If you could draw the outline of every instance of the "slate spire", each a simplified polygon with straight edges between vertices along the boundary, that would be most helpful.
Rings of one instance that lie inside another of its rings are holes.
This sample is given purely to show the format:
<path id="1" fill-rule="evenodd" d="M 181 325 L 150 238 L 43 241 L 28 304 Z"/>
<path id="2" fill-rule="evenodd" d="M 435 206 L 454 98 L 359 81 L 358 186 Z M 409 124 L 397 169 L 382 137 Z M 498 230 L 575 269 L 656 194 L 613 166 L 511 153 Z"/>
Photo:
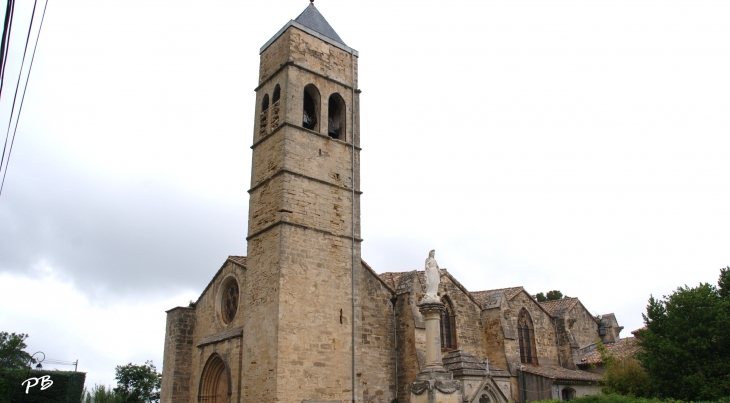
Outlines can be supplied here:
<path id="1" fill-rule="evenodd" d="M 306 8 L 294 21 L 304 26 L 341 44 L 347 46 L 344 42 L 334 30 L 314 5 L 313 1 Z"/>

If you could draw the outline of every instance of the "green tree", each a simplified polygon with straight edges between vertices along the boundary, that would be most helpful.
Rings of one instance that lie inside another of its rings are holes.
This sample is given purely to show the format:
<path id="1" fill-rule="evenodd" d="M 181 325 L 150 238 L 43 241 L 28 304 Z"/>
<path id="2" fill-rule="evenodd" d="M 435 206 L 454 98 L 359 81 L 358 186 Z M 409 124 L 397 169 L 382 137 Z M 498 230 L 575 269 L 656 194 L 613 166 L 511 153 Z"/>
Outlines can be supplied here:
<path id="1" fill-rule="evenodd" d="M 98 385 L 98 384 L 93 387 L 91 391 L 85 390 L 85 398 L 83 403 L 122 403 L 121 396 L 115 393 L 113 389 L 109 386 L 108 388 L 103 385 Z"/>
<path id="2" fill-rule="evenodd" d="M 722 269 L 719 277 L 718 284 L 719 289 L 717 290 L 722 298 L 730 298 L 730 266 Z"/>
<path id="3" fill-rule="evenodd" d="M 627 357 L 619 359 L 612 354 L 608 352 L 604 344 L 599 340 L 597 346 L 603 365 L 606 370 L 603 376 L 604 386 L 601 391 L 605 394 L 617 394 L 638 397 L 648 397 L 652 396 L 648 374 L 634 357 Z"/>
<path id="4" fill-rule="evenodd" d="M 546 296 L 548 301 L 558 300 L 563 298 L 563 295 L 561 291 L 557 290 L 552 290 L 547 292 Z"/>
<path id="5" fill-rule="evenodd" d="M 649 300 L 647 311 L 643 316 L 647 329 L 640 332 L 642 350 L 638 357 L 649 376 L 653 388 L 659 396 L 690 400 L 704 399 L 715 400 L 723 396 L 730 396 L 730 299 L 728 286 L 730 285 L 730 268 L 721 269 L 718 288 L 705 282 L 694 288 L 680 287 L 673 293 L 659 301 L 652 296 Z"/>
<path id="6" fill-rule="evenodd" d="M 28 346 L 23 342 L 29 335 L 21 333 L 20 334 L 4 332 L 0 332 L 0 368 L 17 369 L 26 368 L 31 361 L 31 355 L 23 350 Z"/>
<path id="7" fill-rule="evenodd" d="M 20 388 L 28 367 L 34 361 L 28 353 L 24 350 L 27 346 L 24 341 L 29 335 L 4 332 L 0 332 L 0 402 L 4 402 L 9 401 L 11 396 L 16 389 Z"/>
<path id="8" fill-rule="evenodd" d="M 533 298 L 537 300 L 537 302 L 541 302 L 557 300 L 564 298 L 568 298 L 569 297 L 563 295 L 561 291 L 557 290 L 552 290 L 547 292 L 547 295 L 542 292 L 538 293 L 535 295 L 533 295 Z"/>
<path id="9" fill-rule="evenodd" d="M 146 403 L 159 402 L 160 396 L 161 374 L 157 372 L 155 367 L 152 361 L 146 361 L 144 365 L 135 365 L 131 363 L 121 366 L 116 366 L 116 374 L 117 386 L 113 392 L 120 397 L 122 402 L 127 403 Z"/>

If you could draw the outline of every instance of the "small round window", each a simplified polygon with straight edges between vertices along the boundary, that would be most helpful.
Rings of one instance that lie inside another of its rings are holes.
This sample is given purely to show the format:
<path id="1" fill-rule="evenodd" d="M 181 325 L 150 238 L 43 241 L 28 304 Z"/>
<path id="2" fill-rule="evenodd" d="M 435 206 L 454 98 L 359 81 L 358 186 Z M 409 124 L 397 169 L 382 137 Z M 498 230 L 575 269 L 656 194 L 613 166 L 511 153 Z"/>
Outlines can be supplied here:
<path id="1" fill-rule="evenodd" d="M 235 280 L 231 280 L 225 287 L 223 292 L 221 304 L 221 312 L 225 323 L 230 323 L 234 318 L 237 312 L 239 299 L 239 289 L 238 284 Z"/>

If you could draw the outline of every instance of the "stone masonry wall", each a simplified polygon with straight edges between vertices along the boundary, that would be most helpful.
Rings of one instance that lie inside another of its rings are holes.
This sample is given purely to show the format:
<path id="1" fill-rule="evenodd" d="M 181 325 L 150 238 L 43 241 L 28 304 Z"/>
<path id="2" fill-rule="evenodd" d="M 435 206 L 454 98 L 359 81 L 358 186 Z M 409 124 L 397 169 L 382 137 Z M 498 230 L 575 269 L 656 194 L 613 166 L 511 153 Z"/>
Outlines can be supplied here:
<path id="1" fill-rule="evenodd" d="M 280 255 L 279 251 L 281 227 L 275 227 L 248 241 L 247 275 L 242 299 L 244 306 L 243 341 L 243 378 L 242 387 L 243 403 L 275 401 L 277 392 L 276 375 L 276 367 L 278 356 L 279 302 L 279 288 L 280 278 L 279 273 Z"/>
<path id="2" fill-rule="evenodd" d="M 577 345 L 574 341 L 567 327 L 568 325 L 568 321 L 563 312 L 562 316 L 556 315 L 554 321 L 557 334 L 557 345 L 559 357 L 559 362 L 564 368 L 573 369 L 577 369 L 574 358 L 573 353 L 578 351 L 577 349 Z"/>
<path id="3" fill-rule="evenodd" d="M 193 308 L 179 307 L 167 311 L 167 322 L 166 326 L 161 393 L 161 401 L 165 403 L 187 403 L 190 399 L 191 363 L 192 359 L 193 333 L 195 325 L 195 312 Z"/>
<path id="4" fill-rule="evenodd" d="M 352 173 L 351 169 L 352 163 L 352 147 L 345 143 L 328 137 L 313 136 L 310 132 L 287 126 L 284 149 L 284 168 L 296 172 L 304 173 L 319 180 L 334 184 L 348 189 L 352 189 Z M 359 167 L 359 151 L 355 149 L 355 164 Z"/>
<path id="5" fill-rule="evenodd" d="M 277 371 L 277 401 L 295 403 L 303 400 L 328 401 L 337 400 L 346 401 L 351 399 L 351 282 L 350 277 L 351 241 L 316 231 L 285 225 L 280 227 L 282 232 L 281 250 L 282 254 L 280 286 L 279 332 Z"/>
<path id="6" fill-rule="evenodd" d="M 362 358 L 357 371 L 361 375 L 357 375 L 362 386 L 363 402 L 368 403 L 390 403 L 395 396 L 395 350 L 393 305 L 391 301 L 393 294 L 370 270 L 363 268 L 361 272 L 362 296 L 362 328 L 360 333 L 362 346 Z"/>
<path id="7" fill-rule="evenodd" d="M 288 28 L 289 34 L 288 38 L 290 47 L 289 60 L 299 65 L 308 69 L 324 75 L 333 80 L 349 84 L 356 82 L 357 72 L 357 56 L 355 56 L 355 72 L 353 80 L 351 55 L 347 52 L 323 41 L 295 28 Z"/>
<path id="8" fill-rule="evenodd" d="M 290 60 L 289 54 L 290 50 L 289 43 L 289 37 L 293 28 L 288 29 L 267 48 L 260 56 L 259 81 L 260 84 L 272 76 L 284 64 Z"/>
<path id="9" fill-rule="evenodd" d="M 559 365 L 557 357 L 558 353 L 556 345 L 555 330 L 552 319 L 526 292 L 522 292 L 509 301 L 509 312 L 505 312 L 509 317 L 510 325 L 517 336 L 517 322 L 519 313 L 523 307 L 528 311 L 533 321 L 538 362 L 542 365 Z M 505 340 L 505 351 L 508 361 L 519 364 L 520 360 L 519 347 L 519 339 L 513 340 Z"/>
<path id="10" fill-rule="evenodd" d="M 578 349 L 597 342 L 598 336 L 598 326 L 592 315 L 584 308 L 582 304 L 578 303 L 573 309 L 569 311 L 566 317 L 567 323 L 567 328 L 576 342 Z"/>
<path id="11" fill-rule="evenodd" d="M 398 382 L 397 389 L 398 389 L 397 398 L 399 402 L 408 402 L 410 398 L 409 387 L 409 383 L 416 380 L 416 376 L 420 369 L 417 354 L 415 321 L 412 312 L 411 306 L 414 295 L 411 293 L 398 294 L 396 305 L 397 337 L 398 370 L 397 375 Z"/>
<path id="12" fill-rule="evenodd" d="M 500 317 L 502 313 L 499 307 L 482 311 L 482 322 L 484 331 L 485 349 L 486 355 L 492 364 L 504 370 L 508 370 L 507 359 L 505 355 L 505 340 L 502 329 L 502 324 Z"/>
<path id="13" fill-rule="evenodd" d="M 441 281 L 439 288 L 439 292 L 442 297 L 446 297 L 451 300 L 456 318 L 456 343 L 457 349 L 462 350 L 481 359 L 487 355 L 483 341 L 481 318 L 481 309 L 462 289 L 455 284 L 450 276 L 446 275 L 446 271 L 442 269 Z M 443 349 L 444 356 L 448 352 Z"/>
<path id="14" fill-rule="evenodd" d="M 224 331 L 243 326 L 245 322 L 245 318 L 247 309 L 245 299 L 245 291 L 247 287 L 246 270 L 228 260 L 215 276 L 196 302 L 194 311 L 195 311 L 196 322 L 191 345 L 192 354 L 191 371 L 193 375 L 190 380 L 190 402 L 197 402 L 197 397 L 199 392 L 200 380 L 204 366 L 212 352 L 222 347 L 216 345 L 226 346 L 226 352 L 221 354 L 231 374 L 231 383 L 240 384 L 241 380 L 241 362 L 239 352 L 231 352 L 233 347 L 227 346 L 228 340 L 200 347 L 196 346 L 205 338 Z M 233 320 L 229 323 L 224 322 L 219 310 L 221 287 L 225 285 L 229 279 L 234 279 L 238 283 L 240 296 L 238 310 Z M 236 339 L 236 348 L 240 347 L 240 339 Z"/>
<path id="15" fill-rule="evenodd" d="M 230 402 L 239 402 L 245 395 L 241 393 L 242 375 L 241 371 L 243 358 L 242 339 L 239 337 L 235 338 L 231 338 L 203 346 L 197 348 L 197 353 L 194 358 L 195 368 L 198 368 L 201 376 L 207 362 L 213 354 L 219 355 L 225 363 L 229 378 Z M 194 385 L 195 394 L 191 396 L 189 403 L 198 403 L 198 389 L 200 386 L 200 378 L 194 381 Z"/>

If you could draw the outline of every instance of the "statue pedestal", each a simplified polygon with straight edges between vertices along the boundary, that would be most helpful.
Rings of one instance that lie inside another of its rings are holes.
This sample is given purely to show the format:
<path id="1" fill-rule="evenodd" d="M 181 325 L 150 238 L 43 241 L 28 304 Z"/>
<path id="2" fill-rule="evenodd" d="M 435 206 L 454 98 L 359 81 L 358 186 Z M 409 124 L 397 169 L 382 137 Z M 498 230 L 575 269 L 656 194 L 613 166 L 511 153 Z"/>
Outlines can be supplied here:
<path id="1" fill-rule="evenodd" d="M 417 381 L 410 384 L 410 403 L 462 403 L 461 383 L 457 380 L 453 380 L 453 374 L 443 367 L 441 354 L 440 331 L 440 318 L 445 309 L 444 304 L 437 299 L 431 298 L 427 295 L 418 307 L 424 317 L 426 328 L 426 363 L 417 376 Z"/>

